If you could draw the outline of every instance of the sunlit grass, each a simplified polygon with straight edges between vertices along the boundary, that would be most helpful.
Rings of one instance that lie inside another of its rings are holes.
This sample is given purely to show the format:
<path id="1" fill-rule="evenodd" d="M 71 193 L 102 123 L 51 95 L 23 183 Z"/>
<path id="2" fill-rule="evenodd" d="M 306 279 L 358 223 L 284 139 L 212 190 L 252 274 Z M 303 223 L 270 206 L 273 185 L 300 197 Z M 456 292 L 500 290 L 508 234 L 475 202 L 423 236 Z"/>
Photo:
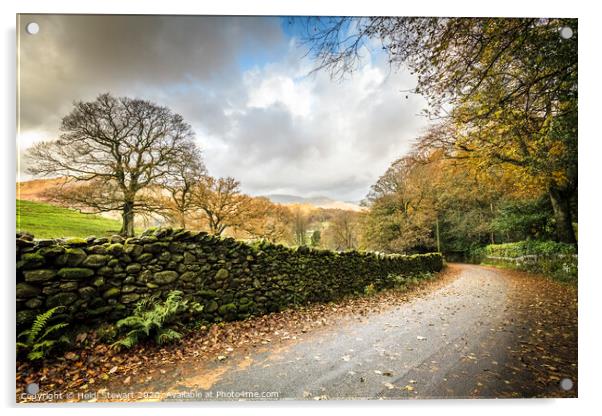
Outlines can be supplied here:
<path id="1" fill-rule="evenodd" d="M 59 207 L 44 203 L 21 200 L 17 200 L 16 213 L 16 224 L 17 232 L 21 231 L 32 234 L 37 238 L 81 237 L 94 236 L 104 236 L 117 234 L 121 227 L 120 221 L 105 218 L 98 215 L 81 213 L 74 210 Z"/>

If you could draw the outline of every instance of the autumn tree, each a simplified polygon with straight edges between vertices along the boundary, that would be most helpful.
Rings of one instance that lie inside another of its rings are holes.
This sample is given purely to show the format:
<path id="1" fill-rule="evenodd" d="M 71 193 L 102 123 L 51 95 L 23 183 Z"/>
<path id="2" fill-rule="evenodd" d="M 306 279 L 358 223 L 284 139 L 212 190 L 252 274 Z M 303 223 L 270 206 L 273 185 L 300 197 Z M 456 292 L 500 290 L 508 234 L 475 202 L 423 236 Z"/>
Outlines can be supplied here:
<path id="1" fill-rule="evenodd" d="M 411 155 L 402 158 L 394 162 L 372 187 L 364 203 L 370 208 L 362 223 L 362 238 L 368 249 L 390 252 L 410 252 L 419 247 L 433 247 L 433 236 L 432 231 L 435 224 L 436 210 L 433 198 L 432 179 L 425 175 L 426 165 L 417 162 L 416 158 Z"/>
<path id="2" fill-rule="evenodd" d="M 192 204 L 202 213 L 206 220 L 211 234 L 220 236 L 227 229 L 231 227 L 241 227 L 247 213 L 248 207 L 248 196 L 242 194 L 240 190 L 240 183 L 231 177 L 221 178 L 214 178 L 210 176 L 206 176 L 194 188 L 192 195 Z"/>
<path id="3" fill-rule="evenodd" d="M 436 214 L 431 225 L 441 251 L 451 254 L 465 256 L 472 247 L 490 243 L 502 242 L 496 238 L 492 223 L 501 200 L 512 196 L 514 191 L 512 187 L 512 177 L 504 178 L 503 173 L 495 169 L 484 170 L 476 165 L 471 165 L 470 161 L 445 158 L 444 154 L 435 149 L 424 162 L 423 174 L 431 180 L 429 203 Z"/>
<path id="4" fill-rule="evenodd" d="M 309 18 L 306 41 L 318 64 L 316 69 L 326 69 L 338 77 L 358 69 L 369 39 L 379 39 L 392 65 L 406 65 L 417 77 L 417 87 L 412 91 L 425 97 L 430 105 L 427 114 L 432 119 L 447 122 L 453 134 L 446 137 L 438 136 L 433 145 L 447 150 L 450 157 L 477 157 L 485 166 L 510 165 L 517 168 L 517 173 L 537 179 L 544 185 L 553 208 L 558 241 L 576 243 L 572 225 L 574 212 L 571 208 L 577 189 L 577 19 L 505 18 L 338 18 Z M 567 39 L 560 36 L 561 27 L 572 28 L 573 36 Z"/>
<path id="5" fill-rule="evenodd" d="M 541 198 L 546 196 L 545 187 L 537 181 L 517 180 L 520 176 L 513 165 L 483 165 L 478 158 L 449 158 L 443 150 L 428 145 L 440 131 L 431 129 L 418 140 L 412 152 L 393 163 L 385 173 L 372 187 L 365 202 L 370 208 L 363 217 L 361 223 L 362 246 L 373 250 L 393 252 L 410 252 L 431 251 L 438 248 L 447 255 L 459 260 L 469 255 L 472 249 L 486 244 L 513 241 L 513 238 L 548 237 L 546 216 L 551 217 L 551 204 L 541 204 Z"/>
<path id="6" fill-rule="evenodd" d="M 239 228 L 254 239 L 264 239 L 273 243 L 283 242 L 287 242 L 291 240 L 291 231 L 290 226 L 292 213 L 286 206 L 272 203 L 268 198 L 262 197 L 248 197 L 245 202 L 245 207 L 242 221 Z"/>
<path id="7" fill-rule="evenodd" d="M 116 98 L 109 94 L 103 94 L 89 102 L 76 102 L 71 112 L 62 119 L 61 128 L 62 133 L 58 139 L 38 143 L 28 150 L 28 172 L 35 175 L 66 177 L 71 184 L 66 192 L 57 192 L 57 197 L 68 203 L 98 212 L 122 211 L 122 226 L 120 234 L 131 237 L 134 233 L 134 213 L 158 209 L 149 193 L 142 192 L 159 183 L 175 160 L 179 160 L 193 145 L 194 134 L 189 124 L 179 115 L 166 108 L 145 100 L 122 97 Z"/>

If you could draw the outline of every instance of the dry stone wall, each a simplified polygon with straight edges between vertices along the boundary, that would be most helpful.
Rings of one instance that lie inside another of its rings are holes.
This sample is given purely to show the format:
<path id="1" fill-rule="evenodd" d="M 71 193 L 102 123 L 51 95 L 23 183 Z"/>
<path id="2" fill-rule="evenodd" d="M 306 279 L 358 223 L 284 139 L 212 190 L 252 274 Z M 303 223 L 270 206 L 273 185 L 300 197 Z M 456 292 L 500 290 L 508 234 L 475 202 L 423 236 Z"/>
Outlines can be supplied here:
<path id="1" fill-rule="evenodd" d="M 86 239 L 36 240 L 30 235 L 17 233 L 17 326 L 21 328 L 29 324 L 38 314 L 58 305 L 63 306 L 61 320 L 89 324 L 114 321 L 130 313 L 138 300 L 151 295 L 164 297 L 172 290 L 180 290 L 205 306 L 201 317 L 209 321 L 235 320 L 279 310 L 290 305 L 332 301 L 347 295 L 361 292 L 371 283 L 378 289 L 393 285 L 392 275 L 415 276 L 425 272 L 436 272 L 442 268 L 442 257 L 438 253 L 410 256 L 377 254 L 352 251 L 339 253 L 302 247 L 295 249 L 263 242 L 249 244 L 229 238 L 216 238 L 205 233 L 162 228 L 146 230 L 140 237 L 124 239 L 119 236 Z"/>

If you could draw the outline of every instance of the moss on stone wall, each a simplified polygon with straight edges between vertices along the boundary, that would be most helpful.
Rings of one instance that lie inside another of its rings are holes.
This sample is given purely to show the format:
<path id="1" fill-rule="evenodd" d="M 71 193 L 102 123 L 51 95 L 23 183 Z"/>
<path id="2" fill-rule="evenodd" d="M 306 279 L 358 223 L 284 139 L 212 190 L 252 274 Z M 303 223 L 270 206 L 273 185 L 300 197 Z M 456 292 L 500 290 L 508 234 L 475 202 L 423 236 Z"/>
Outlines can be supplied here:
<path id="1" fill-rule="evenodd" d="M 391 275 L 415 276 L 425 272 L 440 271 L 443 259 L 439 253 L 409 256 L 376 254 L 353 251 L 339 253 L 302 247 L 295 249 L 263 242 L 248 244 L 229 238 L 220 239 L 204 233 L 162 228 L 145 231 L 140 237 L 124 239 L 120 237 L 67 240 L 35 240 L 29 235 L 17 234 L 17 322 L 20 327 L 29 323 L 35 315 L 57 305 L 65 306 L 63 320 L 84 323 L 113 321 L 129 313 L 139 299 L 151 295 L 166 296 L 169 291 L 177 289 L 205 306 L 202 318 L 212 321 L 243 319 L 251 315 L 277 311 L 290 305 L 332 301 L 347 295 L 362 293 L 366 285 L 373 284 L 380 289 L 394 285 Z"/>

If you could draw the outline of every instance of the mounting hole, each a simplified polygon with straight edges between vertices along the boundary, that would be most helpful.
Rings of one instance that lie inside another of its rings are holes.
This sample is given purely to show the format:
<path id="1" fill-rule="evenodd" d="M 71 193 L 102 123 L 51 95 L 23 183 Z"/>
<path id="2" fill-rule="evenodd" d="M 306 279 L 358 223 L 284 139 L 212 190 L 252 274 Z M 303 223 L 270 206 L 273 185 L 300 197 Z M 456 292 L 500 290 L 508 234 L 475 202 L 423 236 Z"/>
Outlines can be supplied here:
<path id="1" fill-rule="evenodd" d="M 26 386 L 26 390 L 27 394 L 32 395 L 37 395 L 40 390 L 39 385 L 36 383 L 31 383 Z"/>
<path id="2" fill-rule="evenodd" d="M 27 24 L 25 28 L 27 33 L 31 35 L 36 35 L 39 31 L 40 29 L 39 24 L 38 24 L 35 22 L 31 22 Z"/>
<path id="3" fill-rule="evenodd" d="M 564 39 L 568 39 L 572 38 L 573 34 L 573 31 L 571 27 L 565 26 L 560 29 L 560 36 Z"/>
<path id="4" fill-rule="evenodd" d="M 568 391 L 572 389 L 573 387 L 573 382 L 572 380 L 568 378 L 565 378 L 560 381 L 560 386 L 562 390 Z"/>

